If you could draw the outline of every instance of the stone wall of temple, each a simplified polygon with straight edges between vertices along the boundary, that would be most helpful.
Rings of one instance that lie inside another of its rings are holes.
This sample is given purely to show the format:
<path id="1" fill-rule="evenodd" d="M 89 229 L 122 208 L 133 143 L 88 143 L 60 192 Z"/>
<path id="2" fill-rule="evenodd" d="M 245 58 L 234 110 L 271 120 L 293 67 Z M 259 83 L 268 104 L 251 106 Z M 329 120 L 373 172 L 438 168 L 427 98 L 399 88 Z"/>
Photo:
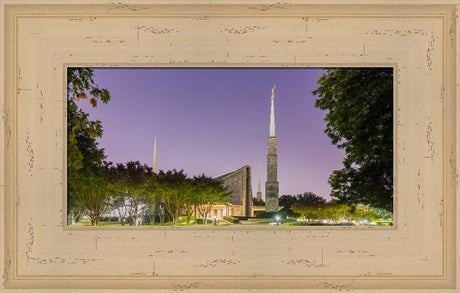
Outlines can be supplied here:
<path id="1" fill-rule="evenodd" d="M 266 212 L 278 212 L 279 202 L 279 183 L 277 180 L 277 137 L 269 137 L 268 140 L 267 170 L 267 180 L 265 186 Z"/>
<path id="2" fill-rule="evenodd" d="M 233 207 L 235 208 L 232 212 L 232 215 L 237 216 L 250 216 L 250 208 L 252 204 L 252 195 L 251 172 L 251 166 L 245 166 L 243 167 L 231 172 L 215 177 L 215 179 L 222 180 L 227 187 L 229 192 L 232 192 L 232 197 L 228 197 L 228 202 L 234 205 L 242 206 L 240 208 Z"/>

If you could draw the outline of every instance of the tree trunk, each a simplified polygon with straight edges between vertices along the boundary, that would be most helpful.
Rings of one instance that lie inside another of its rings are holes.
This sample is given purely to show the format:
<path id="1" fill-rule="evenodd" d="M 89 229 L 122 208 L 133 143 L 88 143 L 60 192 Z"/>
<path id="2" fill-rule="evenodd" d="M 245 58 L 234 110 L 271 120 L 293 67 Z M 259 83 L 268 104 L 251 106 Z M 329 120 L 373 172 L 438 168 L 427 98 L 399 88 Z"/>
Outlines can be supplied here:
<path id="1" fill-rule="evenodd" d="M 197 208 L 195 204 L 194 206 L 194 225 L 198 224 L 197 223 Z"/>
<path id="2" fill-rule="evenodd" d="M 67 218 L 67 225 L 72 225 L 73 223 L 73 218 L 72 214 L 69 214 Z"/>
<path id="3" fill-rule="evenodd" d="M 129 225 L 132 226 L 133 224 L 136 225 L 136 220 L 135 216 L 130 216 L 131 221 L 130 221 Z"/>
<path id="4" fill-rule="evenodd" d="M 99 222 L 99 217 L 95 216 L 91 217 L 90 216 L 91 225 L 93 226 L 97 226 Z"/>
<path id="5" fill-rule="evenodd" d="M 179 214 L 179 210 L 176 210 L 173 216 L 173 226 L 177 226 L 178 222 Z"/>
<path id="6" fill-rule="evenodd" d="M 77 214 L 76 214 L 73 220 L 73 221 L 72 225 L 73 224 L 80 222 L 82 217 L 82 213 L 81 212 Z"/>

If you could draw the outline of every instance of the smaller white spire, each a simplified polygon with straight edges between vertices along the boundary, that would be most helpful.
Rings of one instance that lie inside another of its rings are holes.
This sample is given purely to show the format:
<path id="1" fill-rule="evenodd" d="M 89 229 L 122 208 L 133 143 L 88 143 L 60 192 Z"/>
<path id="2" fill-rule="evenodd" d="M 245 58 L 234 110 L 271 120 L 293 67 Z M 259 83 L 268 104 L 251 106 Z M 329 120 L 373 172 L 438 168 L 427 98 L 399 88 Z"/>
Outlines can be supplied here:
<path id="1" fill-rule="evenodd" d="M 260 162 L 258 165 L 258 190 L 257 190 L 259 194 L 261 191 L 261 181 L 260 166 Z"/>
<path id="2" fill-rule="evenodd" d="M 156 139 L 156 135 L 154 138 L 154 143 L 153 158 L 152 171 L 156 174 L 158 174 L 158 170 L 157 157 L 157 150 Z"/>

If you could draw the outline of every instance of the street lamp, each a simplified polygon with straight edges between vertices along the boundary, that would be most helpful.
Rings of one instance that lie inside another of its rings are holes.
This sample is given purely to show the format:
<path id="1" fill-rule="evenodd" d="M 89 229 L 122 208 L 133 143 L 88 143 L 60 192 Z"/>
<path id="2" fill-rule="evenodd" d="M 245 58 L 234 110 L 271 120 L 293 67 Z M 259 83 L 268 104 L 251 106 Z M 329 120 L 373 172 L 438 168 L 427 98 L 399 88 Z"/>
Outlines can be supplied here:
<path id="1" fill-rule="evenodd" d="M 277 214 L 275 218 L 277 226 L 279 226 L 280 216 L 278 215 Z"/>

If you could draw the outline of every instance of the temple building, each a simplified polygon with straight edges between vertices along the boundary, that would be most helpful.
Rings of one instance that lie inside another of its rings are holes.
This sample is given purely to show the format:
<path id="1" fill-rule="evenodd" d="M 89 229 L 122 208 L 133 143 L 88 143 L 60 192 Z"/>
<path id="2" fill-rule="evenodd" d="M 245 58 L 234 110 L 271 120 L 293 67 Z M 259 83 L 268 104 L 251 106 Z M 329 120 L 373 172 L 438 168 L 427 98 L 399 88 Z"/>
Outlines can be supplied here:
<path id="1" fill-rule="evenodd" d="M 225 216 L 235 216 L 254 217 L 256 211 L 264 211 L 266 207 L 260 206 L 252 206 L 252 201 L 251 166 L 246 165 L 236 170 L 214 177 L 214 179 L 221 180 L 232 194 L 227 200 L 227 204 L 223 205 L 217 205 L 214 207 L 217 219 L 219 219 Z"/>
<path id="2" fill-rule="evenodd" d="M 226 204 L 215 204 L 208 219 L 221 219 L 225 216 L 234 216 L 253 217 L 256 211 L 278 212 L 279 208 L 279 183 L 277 180 L 277 138 L 275 134 L 274 99 L 274 86 L 272 90 L 271 101 L 270 124 L 268 142 L 267 169 L 267 180 L 265 184 L 265 206 L 253 206 L 251 175 L 251 167 L 247 165 L 240 168 L 215 177 L 213 179 L 221 180 L 231 193 L 231 197 L 228 198 Z M 157 153 L 156 136 L 154 142 L 153 167 L 153 172 L 158 173 Z M 260 178 L 260 164 L 258 170 L 258 181 L 257 200 L 260 201 L 262 197 Z"/>
<path id="3" fill-rule="evenodd" d="M 264 210 L 267 212 L 279 212 L 279 183 L 277 180 L 277 138 L 275 134 L 274 98 L 275 85 L 272 90 L 271 101 L 271 105 L 270 122 L 268 142 L 267 169 L 267 180 L 265 184 L 265 207 L 259 206 L 252 206 L 251 166 L 245 166 L 239 169 L 214 177 L 215 179 L 222 180 L 233 194 L 233 198 L 228 198 L 228 207 L 226 210 L 226 215 L 245 216 L 254 216 L 255 210 Z M 259 170 L 257 200 L 261 200 L 262 196 L 260 185 L 260 165 Z"/>
<path id="4" fill-rule="evenodd" d="M 223 181 L 224 185 L 227 186 L 229 192 L 231 192 L 231 197 L 227 198 L 228 206 L 228 215 L 251 216 L 252 196 L 251 171 L 251 166 L 246 165 L 236 170 L 215 177 L 213 178 L 218 180 Z"/>

